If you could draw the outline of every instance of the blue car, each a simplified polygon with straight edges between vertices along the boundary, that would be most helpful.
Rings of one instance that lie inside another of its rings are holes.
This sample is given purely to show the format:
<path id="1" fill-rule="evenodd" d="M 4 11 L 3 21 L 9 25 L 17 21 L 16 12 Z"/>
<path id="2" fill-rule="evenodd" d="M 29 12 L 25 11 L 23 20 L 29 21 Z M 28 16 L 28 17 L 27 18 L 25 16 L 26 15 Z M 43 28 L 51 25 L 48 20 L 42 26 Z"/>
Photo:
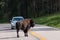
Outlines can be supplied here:
<path id="1" fill-rule="evenodd" d="M 16 22 L 19 21 L 24 20 L 24 18 L 19 16 L 20 17 L 13 17 L 11 21 L 10 19 L 11 23 L 11 29 L 15 29 L 16 27 Z"/>

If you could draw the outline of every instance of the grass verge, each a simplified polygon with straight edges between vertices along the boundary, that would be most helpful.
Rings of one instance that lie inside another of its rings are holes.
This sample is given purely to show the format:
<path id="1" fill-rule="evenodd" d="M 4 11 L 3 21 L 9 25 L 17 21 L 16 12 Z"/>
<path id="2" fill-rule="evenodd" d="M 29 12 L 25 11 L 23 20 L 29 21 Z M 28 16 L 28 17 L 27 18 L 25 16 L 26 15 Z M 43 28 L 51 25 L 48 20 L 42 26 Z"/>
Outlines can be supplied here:
<path id="1" fill-rule="evenodd" d="M 51 16 L 42 17 L 36 18 L 34 18 L 35 23 L 37 24 L 41 24 L 54 27 L 59 28 L 60 28 L 60 13 L 56 14 L 55 14 Z"/>

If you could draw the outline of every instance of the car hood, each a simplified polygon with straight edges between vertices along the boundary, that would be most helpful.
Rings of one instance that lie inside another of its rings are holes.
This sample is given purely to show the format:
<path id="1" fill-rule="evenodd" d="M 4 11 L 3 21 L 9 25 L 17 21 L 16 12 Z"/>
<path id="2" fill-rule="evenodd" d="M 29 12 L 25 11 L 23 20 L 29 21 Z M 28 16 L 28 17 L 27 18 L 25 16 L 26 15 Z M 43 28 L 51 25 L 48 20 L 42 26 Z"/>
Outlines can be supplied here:
<path id="1" fill-rule="evenodd" d="M 17 21 L 12 21 L 12 23 L 16 24 Z"/>

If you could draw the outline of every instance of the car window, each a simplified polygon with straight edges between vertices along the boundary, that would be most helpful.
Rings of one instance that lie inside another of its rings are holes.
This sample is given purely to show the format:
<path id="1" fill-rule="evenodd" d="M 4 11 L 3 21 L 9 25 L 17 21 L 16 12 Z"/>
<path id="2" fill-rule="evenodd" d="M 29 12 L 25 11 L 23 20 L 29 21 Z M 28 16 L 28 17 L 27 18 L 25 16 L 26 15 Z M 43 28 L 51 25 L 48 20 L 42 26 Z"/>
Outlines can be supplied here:
<path id="1" fill-rule="evenodd" d="M 23 20 L 23 18 L 13 18 L 13 21 L 18 21 Z"/>

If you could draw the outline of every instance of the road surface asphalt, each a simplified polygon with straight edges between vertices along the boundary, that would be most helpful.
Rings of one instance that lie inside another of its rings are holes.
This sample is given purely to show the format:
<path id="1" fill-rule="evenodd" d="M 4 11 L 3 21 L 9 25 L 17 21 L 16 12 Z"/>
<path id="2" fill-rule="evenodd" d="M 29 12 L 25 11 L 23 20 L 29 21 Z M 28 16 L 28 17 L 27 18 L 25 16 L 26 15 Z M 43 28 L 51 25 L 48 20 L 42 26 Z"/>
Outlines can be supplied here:
<path id="1" fill-rule="evenodd" d="M 60 29 L 55 28 L 42 25 L 35 25 L 35 27 L 30 29 L 30 31 L 34 31 L 33 32 L 29 32 L 28 36 L 29 35 L 28 37 L 24 37 L 24 33 L 20 30 L 19 34 L 20 38 L 17 38 L 16 35 L 16 30 L 11 30 L 11 25 L 9 24 L 0 24 L 0 40 L 60 40 Z"/>

